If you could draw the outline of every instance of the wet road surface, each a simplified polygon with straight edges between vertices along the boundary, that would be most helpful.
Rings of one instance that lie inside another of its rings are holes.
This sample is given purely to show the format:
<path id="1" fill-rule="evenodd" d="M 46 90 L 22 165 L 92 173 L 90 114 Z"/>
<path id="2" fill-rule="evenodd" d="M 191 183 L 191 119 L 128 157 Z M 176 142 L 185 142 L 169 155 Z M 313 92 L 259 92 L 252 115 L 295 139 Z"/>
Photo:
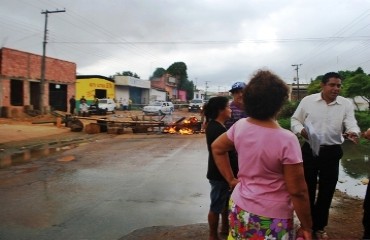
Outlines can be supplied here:
<path id="1" fill-rule="evenodd" d="M 206 222 L 209 200 L 209 185 L 205 177 L 207 162 L 207 152 L 204 135 L 181 136 L 177 135 L 122 135 L 117 137 L 83 145 L 36 161 L 0 170 L 0 239 L 118 239 L 135 229 L 152 226 L 169 225 L 181 225 Z M 62 158 L 67 159 L 70 155 L 76 159 L 69 162 L 58 162 Z"/>

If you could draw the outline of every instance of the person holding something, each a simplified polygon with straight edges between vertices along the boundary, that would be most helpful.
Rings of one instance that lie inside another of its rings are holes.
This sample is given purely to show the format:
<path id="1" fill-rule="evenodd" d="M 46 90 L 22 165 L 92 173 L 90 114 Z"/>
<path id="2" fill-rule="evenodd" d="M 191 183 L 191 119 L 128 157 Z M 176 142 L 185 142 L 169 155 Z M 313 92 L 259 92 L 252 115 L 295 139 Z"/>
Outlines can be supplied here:
<path id="1" fill-rule="evenodd" d="M 229 204 L 229 231 L 228 240 L 261 239 L 292 239 L 294 234 L 293 217 L 294 209 L 301 223 L 301 227 L 297 234 L 307 240 L 311 240 L 311 229 L 312 225 L 307 187 L 305 180 L 299 141 L 293 133 L 280 127 L 276 120 L 277 115 L 284 103 L 288 98 L 289 91 L 287 85 L 276 75 L 266 70 L 259 70 L 251 80 L 243 91 L 244 109 L 249 118 L 243 118 L 238 121 L 225 133 L 215 140 L 212 146 L 212 151 L 215 162 L 221 173 L 233 190 Z M 235 148 L 238 153 L 238 161 L 239 171 L 237 176 L 234 175 L 230 164 L 228 152 Z"/>
<path id="2" fill-rule="evenodd" d="M 328 223 L 329 211 L 339 175 L 339 162 L 343 154 L 341 145 L 344 141 L 344 136 L 356 143 L 360 134 L 360 130 L 355 119 L 353 106 L 351 102 L 345 98 L 339 95 L 342 85 L 342 78 L 338 73 L 330 72 L 324 75 L 321 81 L 321 92 L 307 96 L 303 98 L 291 119 L 291 129 L 295 134 L 299 134 L 306 140 L 302 147 L 303 160 L 305 179 L 308 187 L 309 193 L 311 212 L 313 220 L 313 230 L 317 239 L 328 239 L 329 237 L 325 229 Z M 309 141 L 315 138 L 313 133 L 315 131 L 316 147 L 309 145 Z M 316 195 L 317 185 L 318 187 L 318 192 Z"/>

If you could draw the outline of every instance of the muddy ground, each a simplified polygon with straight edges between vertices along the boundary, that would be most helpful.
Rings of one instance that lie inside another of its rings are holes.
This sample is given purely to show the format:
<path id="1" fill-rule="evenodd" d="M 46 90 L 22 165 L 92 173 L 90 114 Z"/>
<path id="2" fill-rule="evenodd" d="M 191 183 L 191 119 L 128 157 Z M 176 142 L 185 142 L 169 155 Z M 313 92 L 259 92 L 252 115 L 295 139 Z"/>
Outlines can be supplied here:
<path id="1" fill-rule="evenodd" d="M 337 191 L 333 202 L 330 216 L 329 225 L 327 231 L 331 239 L 361 239 L 363 230 L 361 222 L 363 210 L 362 209 L 363 200 L 352 198 L 347 195 Z M 121 238 L 120 240 L 145 240 L 149 239 L 154 240 L 184 240 L 207 239 L 208 235 L 208 226 L 205 222 L 201 224 L 195 224 L 183 226 L 156 226 L 135 230 L 130 234 Z"/>

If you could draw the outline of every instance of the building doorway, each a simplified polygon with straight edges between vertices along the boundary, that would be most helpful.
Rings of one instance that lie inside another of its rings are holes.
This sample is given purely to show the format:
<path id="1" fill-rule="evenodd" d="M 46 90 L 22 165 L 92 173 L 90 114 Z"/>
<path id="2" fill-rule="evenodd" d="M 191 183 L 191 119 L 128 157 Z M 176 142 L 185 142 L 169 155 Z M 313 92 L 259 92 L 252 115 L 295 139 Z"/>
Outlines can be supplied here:
<path id="1" fill-rule="evenodd" d="M 67 111 L 67 85 L 65 84 L 57 84 L 49 83 L 49 104 L 52 110 Z"/>
<path id="2" fill-rule="evenodd" d="M 134 104 L 142 104 L 142 98 L 141 100 L 142 94 L 142 92 L 140 88 L 132 87 L 130 87 L 129 92 L 130 99 L 131 99 Z"/>
<path id="3" fill-rule="evenodd" d="M 40 83 L 38 82 L 30 82 L 30 103 L 33 107 L 34 110 L 40 110 L 39 104 L 40 106 Z"/>
<path id="4" fill-rule="evenodd" d="M 106 98 L 107 98 L 107 90 L 103 89 L 95 89 L 95 98 L 101 99 Z"/>
<path id="5" fill-rule="evenodd" d="M 24 89 L 23 82 L 22 80 L 18 80 L 12 79 L 10 82 L 10 102 L 12 106 L 23 106 L 24 104 L 23 98 L 24 94 Z"/>

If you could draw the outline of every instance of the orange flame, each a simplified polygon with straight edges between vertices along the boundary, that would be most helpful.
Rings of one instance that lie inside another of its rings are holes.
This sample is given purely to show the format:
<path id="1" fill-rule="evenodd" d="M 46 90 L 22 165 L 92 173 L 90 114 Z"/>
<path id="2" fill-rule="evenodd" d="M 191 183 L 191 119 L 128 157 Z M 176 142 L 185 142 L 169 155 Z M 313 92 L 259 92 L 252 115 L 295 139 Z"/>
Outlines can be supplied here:
<path id="1" fill-rule="evenodd" d="M 192 129 L 188 128 L 181 128 L 179 131 L 180 134 L 183 134 L 186 135 L 184 134 L 189 135 L 194 133 L 194 131 Z"/>
<path id="2" fill-rule="evenodd" d="M 176 129 L 174 127 L 170 127 L 168 130 L 168 134 L 169 133 L 173 134 L 176 133 Z"/>

